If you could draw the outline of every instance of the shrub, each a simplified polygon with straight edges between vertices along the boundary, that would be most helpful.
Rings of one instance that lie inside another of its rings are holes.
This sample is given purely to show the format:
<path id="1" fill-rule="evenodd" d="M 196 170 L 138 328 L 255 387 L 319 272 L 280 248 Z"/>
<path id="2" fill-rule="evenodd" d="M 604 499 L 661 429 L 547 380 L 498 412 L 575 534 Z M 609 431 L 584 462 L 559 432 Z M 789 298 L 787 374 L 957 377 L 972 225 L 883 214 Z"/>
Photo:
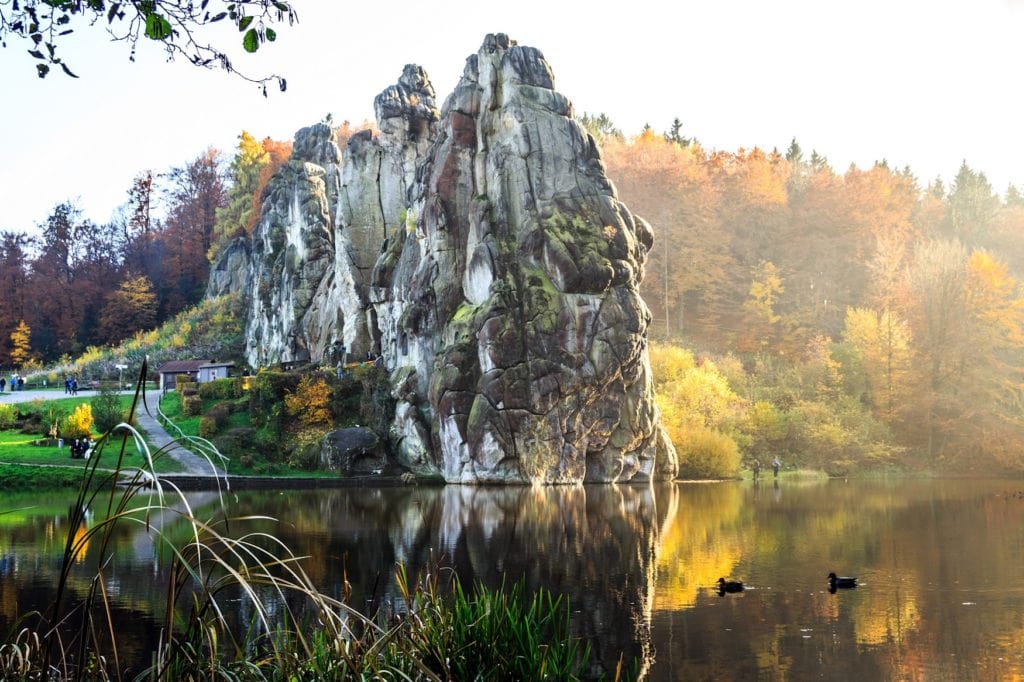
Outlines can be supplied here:
<path id="1" fill-rule="evenodd" d="M 256 430 L 250 427 L 239 427 L 230 429 L 223 434 L 217 437 L 214 441 L 214 445 L 222 452 L 229 455 L 239 454 L 243 452 L 251 451 L 254 447 L 256 439 Z"/>
<path id="2" fill-rule="evenodd" d="M 326 427 L 331 426 L 334 422 L 330 407 L 332 392 L 324 378 L 307 375 L 301 379 L 295 391 L 286 395 L 285 400 L 286 410 L 289 416 L 296 418 L 304 428 Z"/>
<path id="3" fill-rule="evenodd" d="M 362 386 L 362 396 L 359 412 L 362 422 L 379 434 L 386 434 L 394 417 L 396 402 L 392 395 L 390 377 L 389 373 L 382 368 L 375 366 L 360 379 Z"/>
<path id="4" fill-rule="evenodd" d="M 674 442 L 679 456 L 680 475 L 697 478 L 718 478 L 735 476 L 739 468 L 740 456 L 736 442 L 728 435 L 712 430 L 699 428 L 686 433 L 684 437 Z"/>
<path id="5" fill-rule="evenodd" d="M 12 405 L 4 404 L 0 404 L 0 429 L 8 429 L 13 428 L 17 414 L 16 410 Z"/>
<path id="6" fill-rule="evenodd" d="M 223 427 L 230 417 L 232 410 L 230 403 L 221 402 L 215 405 L 209 410 L 207 412 L 207 416 L 213 419 L 217 424 L 218 428 Z"/>
<path id="7" fill-rule="evenodd" d="M 308 429 L 299 433 L 295 440 L 295 445 L 290 454 L 287 461 L 289 467 L 309 471 L 319 468 L 324 432 L 316 429 Z"/>
<path id="8" fill-rule="evenodd" d="M 243 392 L 242 389 L 242 378 L 232 378 L 218 379 L 198 385 L 199 395 L 205 400 L 228 400 L 241 397 Z"/>
<path id="9" fill-rule="evenodd" d="M 64 438 L 89 438 L 91 435 L 91 429 L 94 422 L 90 403 L 82 403 L 76 407 L 73 413 L 61 422 L 59 434 Z"/>
<path id="10" fill-rule="evenodd" d="M 212 439 L 216 434 L 218 430 L 218 425 L 216 420 L 207 415 L 201 418 L 199 424 L 198 435 L 203 438 Z"/>
<path id="11" fill-rule="evenodd" d="M 253 443 L 254 448 L 267 460 L 271 462 L 278 462 L 282 461 L 284 453 L 284 449 L 278 432 L 268 429 L 257 431 Z"/>
<path id="12" fill-rule="evenodd" d="M 66 415 L 64 411 L 56 405 L 52 404 L 47 404 L 42 406 L 38 413 L 38 421 L 31 419 L 26 419 L 26 426 L 33 423 L 37 425 L 34 432 L 46 436 L 57 437 L 60 426 Z"/>
<path id="13" fill-rule="evenodd" d="M 105 433 L 118 424 L 125 420 L 125 411 L 122 407 L 119 397 L 109 384 L 104 384 L 101 388 L 99 394 L 90 402 L 96 430 L 101 433 Z"/>
<path id="14" fill-rule="evenodd" d="M 248 398 L 250 418 L 255 426 L 267 426 L 276 432 L 280 431 L 284 415 L 282 405 L 284 398 L 287 393 L 295 390 L 300 378 L 297 374 L 261 370 L 252 380 Z"/>
<path id="15" fill-rule="evenodd" d="M 202 410 L 202 401 L 198 395 L 182 396 L 182 412 L 187 416 L 197 416 L 201 414 Z"/>

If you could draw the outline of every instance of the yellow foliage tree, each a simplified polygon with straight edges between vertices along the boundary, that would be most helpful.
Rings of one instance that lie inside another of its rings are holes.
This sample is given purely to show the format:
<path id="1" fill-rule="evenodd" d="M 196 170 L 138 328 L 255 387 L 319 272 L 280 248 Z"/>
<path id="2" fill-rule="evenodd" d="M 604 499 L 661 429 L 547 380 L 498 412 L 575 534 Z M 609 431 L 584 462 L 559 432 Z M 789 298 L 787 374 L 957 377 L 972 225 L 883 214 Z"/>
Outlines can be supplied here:
<path id="1" fill-rule="evenodd" d="M 331 389 L 322 377 L 305 376 L 300 381 L 295 391 L 285 396 L 285 405 L 287 414 L 296 419 L 303 428 L 329 428 L 333 423 L 333 418 L 330 407 Z"/>
<path id="2" fill-rule="evenodd" d="M 680 456 L 682 470 L 704 477 L 727 476 L 735 474 L 740 464 L 737 443 L 725 432 L 740 418 L 744 403 L 730 388 L 726 379 L 710 359 L 696 360 L 691 352 L 679 347 L 654 343 L 651 347 L 650 353 L 658 407 L 662 415 L 662 422 L 676 446 Z"/>
<path id="3" fill-rule="evenodd" d="M 847 308 L 843 338 L 860 354 L 874 404 L 886 422 L 893 423 L 898 406 L 909 392 L 908 380 L 911 362 L 911 334 L 908 324 L 890 309 L 879 311 L 867 308 Z"/>
<path id="4" fill-rule="evenodd" d="M 65 438 L 89 438 L 94 421 L 91 407 L 89 403 L 82 403 L 76 407 L 72 414 L 64 421 L 61 430 L 61 435 Z"/>
<path id="5" fill-rule="evenodd" d="M 32 359 L 31 342 L 31 330 L 24 320 L 21 320 L 16 328 L 10 335 L 10 340 L 12 348 L 11 353 L 11 358 L 14 365 L 18 367 L 23 367 Z"/>

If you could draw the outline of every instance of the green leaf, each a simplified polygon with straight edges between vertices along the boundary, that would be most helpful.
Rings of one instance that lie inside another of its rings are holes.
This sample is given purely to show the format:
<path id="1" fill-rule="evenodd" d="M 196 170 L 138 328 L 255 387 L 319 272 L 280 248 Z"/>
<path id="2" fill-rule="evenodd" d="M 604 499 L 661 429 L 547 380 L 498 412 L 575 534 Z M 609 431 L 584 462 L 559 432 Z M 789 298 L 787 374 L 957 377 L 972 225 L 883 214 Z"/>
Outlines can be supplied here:
<path id="1" fill-rule="evenodd" d="M 60 65 L 66 75 L 74 78 L 78 78 L 78 76 L 70 70 L 68 66 L 61 61 Z"/>
<path id="2" fill-rule="evenodd" d="M 112 23 L 113 19 L 117 14 L 121 3 L 112 3 L 109 10 L 107 14 L 108 23 Z"/>
<path id="3" fill-rule="evenodd" d="M 276 33 L 272 28 L 267 28 L 265 32 L 266 40 L 270 42 L 274 42 L 276 38 Z"/>
<path id="4" fill-rule="evenodd" d="M 239 20 L 238 25 L 239 31 L 245 31 L 249 27 L 252 22 L 254 17 L 250 15 L 248 16 L 244 16 Z"/>
<path id="5" fill-rule="evenodd" d="M 282 2 L 273 2 L 274 5 L 279 11 L 287 13 L 290 9 L 289 4 Z"/>
<path id="6" fill-rule="evenodd" d="M 248 52 L 252 53 L 258 50 L 259 44 L 259 39 L 255 29 L 249 29 L 243 38 L 243 48 Z"/>
<path id="7" fill-rule="evenodd" d="M 172 33 L 169 21 L 161 15 L 154 12 L 146 15 L 146 26 L 145 35 L 150 38 L 156 40 L 165 40 L 170 37 Z"/>
<path id="8" fill-rule="evenodd" d="M 45 58 L 43 54 L 38 50 L 32 50 L 28 51 L 28 53 L 35 58 L 40 60 Z"/>

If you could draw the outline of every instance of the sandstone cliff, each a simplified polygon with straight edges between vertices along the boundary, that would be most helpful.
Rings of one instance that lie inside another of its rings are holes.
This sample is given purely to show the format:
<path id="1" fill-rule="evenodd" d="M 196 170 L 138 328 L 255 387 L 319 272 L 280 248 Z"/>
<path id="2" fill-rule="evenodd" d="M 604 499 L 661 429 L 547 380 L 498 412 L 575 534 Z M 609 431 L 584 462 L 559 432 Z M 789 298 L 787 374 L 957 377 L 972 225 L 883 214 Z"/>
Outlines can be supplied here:
<path id="1" fill-rule="evenodd" d="M 645 339 L 651 316 L 637 292 L 652 239 L 651 227 L 617 200 L 593 140 L 574 118 L 571 103 L 554 89 L 552 72 L 540 52 L 498 35 L 488 35 L 478 53 L 469 57 L 461 80 L 439 112 L 425 71 L 412 65 L 374 101 L 380 135 L 356 134 L 342 156 L 325 124 L 298 131 L 291 161 L 272 179 L 263 197 L 262 216 L 249 248 L 247 354 L 253 366 L 292 361 L 333 363 L 342 344 L 350 354 L 380 353 L 391 376 L 397 408 L 389 439 L 399 462 L 420 473 L 439 473 L 450 482 L 538 482 L 633 481 L 673 478 L 676 470 L 675 451 L 658 422 Z M 243 276 L 230 277 L 218 266 L 221 282 L 245 281 Z"/>

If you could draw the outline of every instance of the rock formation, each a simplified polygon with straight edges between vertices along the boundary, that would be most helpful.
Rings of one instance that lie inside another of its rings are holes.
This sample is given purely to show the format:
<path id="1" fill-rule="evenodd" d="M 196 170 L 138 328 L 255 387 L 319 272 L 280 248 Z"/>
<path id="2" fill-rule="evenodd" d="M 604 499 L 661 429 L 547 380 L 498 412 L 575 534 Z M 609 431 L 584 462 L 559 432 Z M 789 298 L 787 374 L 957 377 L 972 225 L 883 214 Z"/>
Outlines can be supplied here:
<path id="1" fill-rule="evenodd" d="M 392 452 L 404 466 L 421 473 L 440 473 L 449 482 L 533 482 L 638 481 L 673 478 L 676 468 L 675 450 L 659 424 L 645 339 L 651 315 L 637 293 L 652 240 L 651 227 L 617 200 L 592 138 L 574 118 L 570 101 L 554 90 L 553 76 L 541 53 L 498 34 L 487 36 L 479 52 L 468 59 L 462 78 L 439 112 L 425 71 L 412 65 L 374 101 L 380 134 L 358 133 L 341 156 L 326 125 L 307 127 L 297 133 L 292 160 L 270 181 L 263 197 L 262 216 L 252 240 L 246 351 L 253 366 L 279 362 L 335 362 L 342 344 L 350 354 L 381 353 L 398 405 L 389 437 Z"/>

